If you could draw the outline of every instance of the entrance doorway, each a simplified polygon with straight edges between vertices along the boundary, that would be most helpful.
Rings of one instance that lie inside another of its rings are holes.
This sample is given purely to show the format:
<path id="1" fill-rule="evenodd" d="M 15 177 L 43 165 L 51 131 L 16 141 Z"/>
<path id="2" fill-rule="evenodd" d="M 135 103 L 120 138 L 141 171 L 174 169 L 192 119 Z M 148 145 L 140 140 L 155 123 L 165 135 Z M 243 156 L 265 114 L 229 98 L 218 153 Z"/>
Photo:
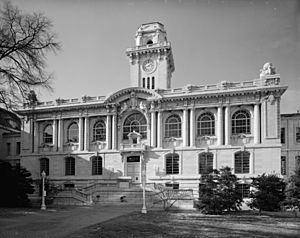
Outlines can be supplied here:
<path id="1" fill-rule="evenodd" d="M 132 178 L 132 182 L 135 183 L 140 183 L 140 174 L 141 170 L 140 163 L 140 156 L 131 156 L 127 157 L 127 176 L 133 177 Z"/>

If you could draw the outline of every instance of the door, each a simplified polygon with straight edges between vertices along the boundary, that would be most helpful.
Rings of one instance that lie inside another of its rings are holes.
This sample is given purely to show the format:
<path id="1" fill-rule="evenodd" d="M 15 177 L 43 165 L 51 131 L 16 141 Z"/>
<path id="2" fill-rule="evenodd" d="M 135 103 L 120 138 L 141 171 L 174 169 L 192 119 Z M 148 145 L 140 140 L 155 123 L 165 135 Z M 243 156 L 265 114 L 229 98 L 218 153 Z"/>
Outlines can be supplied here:
<path id="1" fill-rule="evenodd" d="M 127 176 L 133 177 L 132 178 L 132 182 L 135 183 L 140 183 L 140 156 L 130 156 L 128 157 L 127 158 Z"/>

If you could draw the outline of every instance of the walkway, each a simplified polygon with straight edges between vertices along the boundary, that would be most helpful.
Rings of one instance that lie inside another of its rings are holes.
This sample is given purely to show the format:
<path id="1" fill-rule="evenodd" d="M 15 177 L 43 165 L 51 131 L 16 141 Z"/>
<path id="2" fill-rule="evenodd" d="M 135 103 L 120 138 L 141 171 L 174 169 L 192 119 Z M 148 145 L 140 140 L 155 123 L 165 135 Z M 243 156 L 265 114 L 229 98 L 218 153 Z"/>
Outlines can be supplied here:
<path id="1" fill-rule="evenodd" d="M 82 228 L 114 218 L 141 209 L 141 205 L 125 204 L 109 205 L 101 205 L 74 207 L 54 208 L 43 211 L 36 209 L 0 209 L 0 238 L 57 238 L 66 237 L 70 234 Z"/>

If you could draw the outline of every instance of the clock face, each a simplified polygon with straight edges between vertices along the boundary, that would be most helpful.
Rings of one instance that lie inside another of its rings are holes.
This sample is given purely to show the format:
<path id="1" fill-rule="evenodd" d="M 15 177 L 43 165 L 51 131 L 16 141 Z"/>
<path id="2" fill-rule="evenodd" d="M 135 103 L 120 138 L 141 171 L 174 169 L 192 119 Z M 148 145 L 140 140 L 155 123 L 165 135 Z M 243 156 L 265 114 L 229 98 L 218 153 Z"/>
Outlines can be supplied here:
<path id="1" fill-rule="evenodd" d="M 155 68 L 155 62 L 151 59 L 147 59 L 143 62 L 143 66 L 142 66 L 144 71 L 148 73 L 151 73 Z"/>

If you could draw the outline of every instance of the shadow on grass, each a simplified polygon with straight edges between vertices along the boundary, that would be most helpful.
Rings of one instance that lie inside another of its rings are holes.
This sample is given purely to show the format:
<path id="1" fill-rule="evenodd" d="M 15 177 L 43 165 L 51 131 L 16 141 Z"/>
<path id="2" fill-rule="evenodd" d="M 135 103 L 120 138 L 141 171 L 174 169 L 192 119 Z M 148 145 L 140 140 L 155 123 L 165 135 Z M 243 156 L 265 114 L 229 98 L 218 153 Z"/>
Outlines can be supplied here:
<path id="1" fill-rule="evenodd" d="M 275 218 L 267 216 L 259 216 L 248 213 L 229 214 L 216 216 L 210 215 L 203 215 L 197 212 L 177 212 L 172 211 L 168 212 L 160 211 L 151 211 L 146 214 L 136 212 L 123 216 L 86 228 L 73 236 L 68 237 L 85 237 L 91 238 L 100 237 L 161 237 L 285 237 L 299 237 L 300 231 L 300 219 L 280 218 Z"/>

